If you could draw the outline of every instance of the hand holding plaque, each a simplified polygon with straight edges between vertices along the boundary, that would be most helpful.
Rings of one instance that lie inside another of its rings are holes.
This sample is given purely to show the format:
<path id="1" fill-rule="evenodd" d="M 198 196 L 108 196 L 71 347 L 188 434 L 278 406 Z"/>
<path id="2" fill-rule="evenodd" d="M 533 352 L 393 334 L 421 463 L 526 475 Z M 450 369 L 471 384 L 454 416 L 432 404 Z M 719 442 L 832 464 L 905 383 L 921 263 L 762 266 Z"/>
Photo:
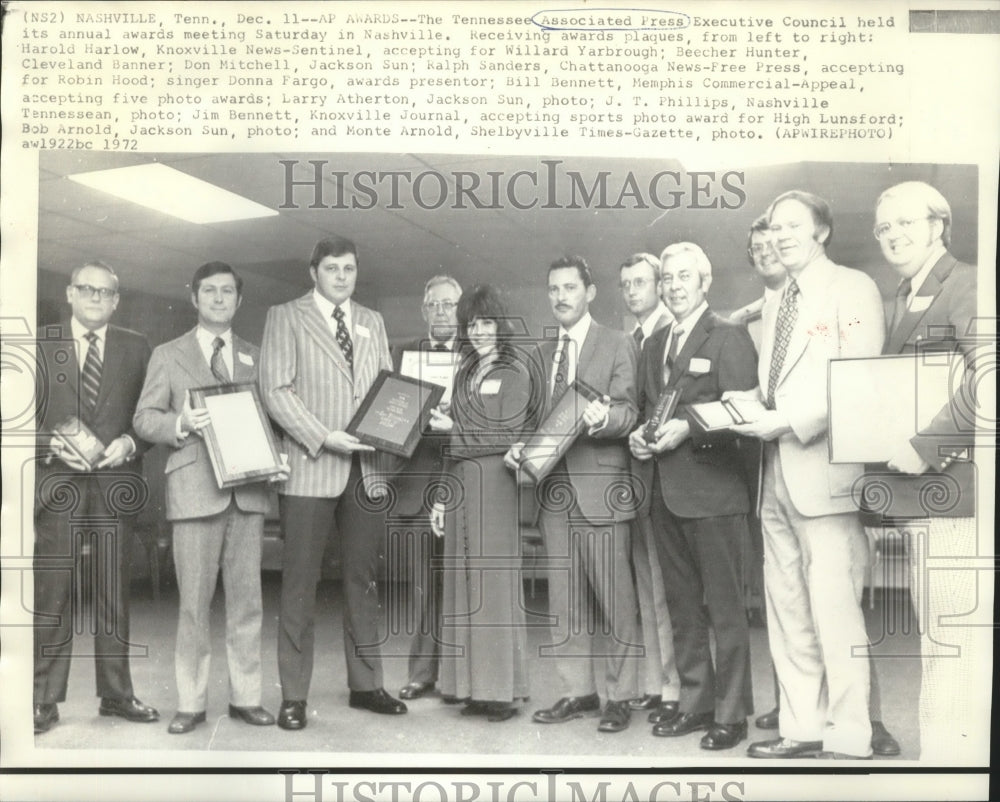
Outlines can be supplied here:
<path id="1" fill-rule="evenodd" d="M 407 458 L 411 457 L 418 442 L 429 421 L 431 408 L 438 404 L 444 392 L 442 386 L 382 369 L 345 431 L 350 435 L 380 451 Z"/>
<path id="2" fill-rule="evenodd" d="M 53 428 L 52 452 L 70 467 L 80 471 L 94 470 L 104 455 L 105 445 L 79 417 L 72 415 Z"/>

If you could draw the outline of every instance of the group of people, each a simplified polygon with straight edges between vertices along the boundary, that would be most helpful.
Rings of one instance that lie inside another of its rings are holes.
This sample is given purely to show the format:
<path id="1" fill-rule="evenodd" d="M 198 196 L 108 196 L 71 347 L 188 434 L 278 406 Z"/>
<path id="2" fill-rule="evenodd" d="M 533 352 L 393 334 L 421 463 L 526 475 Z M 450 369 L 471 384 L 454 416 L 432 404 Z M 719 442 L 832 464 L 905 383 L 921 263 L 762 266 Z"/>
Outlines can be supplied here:
<path id="1" fill-rule="evenodd" d="M 151 352 L 143 337 L 109 324 L 119 298 L 117 276 L 107 264 L 92 261 L 73 271 L 67 293 L 72 364 L 80 381 L 53 385 L 39 430 L 44 434 L 75 410 L 106 447 L 93 468 L 56 438 L 42 437 L 37 475 L 34 722 L 36 734 L 53 727 L 65 696 L 72 638 L 68 619 L 73 577 L 55 567 L 72 549 L 80 511 L 107 524 L 94 543 L 109 571 L 98 605 L 97 678 L 101 714 L 154 722 L 159 713 L 135 698 L 128 668 L 127 537 L 136 505 L 120 504 L 113 484 L 140 471 L 140 455 L 154 443 L 167 447 L 166 498 L 180 598 L 175 660 L 178 706 L 168 731 L 187 733 L 206 720 L 210 647 L 209 608 L 220 568 L 225 590 L 230 715 L 249 724 L 304 728 L 313 665 L 317 591 L 325 545 L 335 533 L 340 545 L 344 598 L 343 632 L 350 706 L 381 714 L 403 714 L 409 701 L 437 691 L 464 714 L 498 722 L 514 718 L 529 695 L 529 663 L 521 571 L 523 526 L 536 524 L 542 536 L 551 638 L 539 649 L 539 665 L 557 670 L 563 696 L 531 716 L 537 724 L 557 724 L 593 714 L 602 733 L 622 732 L 635 711 L 647 711 L 654 736 L 677 737 L 703 730 L 702 749 L 729 750 L 746 739 L 753 710 L 749 634 L 744 597 L 751 523 L 762 533 L 764 594 L 777 706 L 756 721 L 779 737 L 749 744 L 751 758 L 862 758 L 901 751 L 882 723 L 861 602 L 871 537 L 884 527 L 921 532 L 940 552 L 975 553 L 973 433 L 946 407 L 882 466 L 832 463 L 828 451 L 828 363 L 832 359 L 935 350 L 964 356 L 976 304 L 976 273 L 949 254 L 951 210 L 936 188 L 910 181 L 886 190 L 876 203 L 874 235 L 901 283 L 887 321 L 876 284 L 863 272 L 834 264 L 825 254 L 834 231 L 830 206 L 817 195 L 793 189 L 776 198 L 748 234 L 748 259 L 765 284 L 763 298 L 726 318 L 709 308 L 712 265 L 700 246 L 686 241 L 627 258 L 618 270 L 621 295 L 636 324 L 629 332 L 602 326 L 589 313 L 598 288 L 583 257 L 563 256 L 543 272 L 557 337 L 534 345 L 518 334 L 501 292 L 487 284 L 464 290 L 452 276 L 436 275 L 426 283 L 422 308 L 428 335 L 391 353 L 382 315 L 351 300 L 361 264 L 355 243 L 337 235 L 318 242 L 310 259 L 311 292 L 269 310 L 260 349 L 232 334 L 243 283 L 232 266 L 213 261 L 198 268 L 190 285 L 196 328 Z M 219 490 L 203 437 L 211 415 L 191 405 L 191 388 L 254 381 L 289 459 L 277 482 L 283 547 L 278 653 L 282 702 L 276 718 L 262 706 L 260 556 L 270 486 L 264 480 Z M 344 430 L 382 370 L 397 370 L 406 350 L 452 352 L 458 362 L 449 401 L 436 407 L 409 461 L 377 450 Z M 926 659 L 934 649 L 962 634 L 939 632 L 939 615 L 974 604 L 975 583 L 938 577 L 911 583 L 925 650 L 920 701 L 922 752 L 944 755 L 961 748 L 964 722 L 951 711 L 961 661 Z M 378 584 L 385 581 L 386 499 L 416 535 L 413 607 L 418 622 L 406 684 L 395 699 L 383 687 Z M 524 461 L 538 429 L 574 438 L 537 485 L 525 479 Z M 722 401 L 749 402 L 760 414 L 725 427 L 707 426 L 691 405 Z M 568 392 L 583 386 L 588 394 L 567 420 L 554 425 L 551 414 Z M 865 481 L 891 487 L 892 505 L 864 510 Z M 924 488 L 944 478 L 955 502 L 926 508 Z M 674 411 L 659 419 L 671 391 Z"/>

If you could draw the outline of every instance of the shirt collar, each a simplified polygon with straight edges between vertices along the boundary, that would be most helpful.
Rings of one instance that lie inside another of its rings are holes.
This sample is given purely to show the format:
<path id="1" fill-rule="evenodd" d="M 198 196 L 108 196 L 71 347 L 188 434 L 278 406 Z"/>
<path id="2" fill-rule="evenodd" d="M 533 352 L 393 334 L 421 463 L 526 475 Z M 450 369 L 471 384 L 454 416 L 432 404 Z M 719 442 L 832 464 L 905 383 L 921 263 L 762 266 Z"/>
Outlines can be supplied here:
<path id="1" fill-rule="evenodd" d="M 687 337 L 708 308 L 707 300 L 703 298 L 702 302 L 698 306 L 693 313 L 682 322 L 674 321 L 675 330 L 679 328 L 681 330 L 683 339 Z"/>
<path id="2" fill-rule="evenodd" d="M 944 245 L 939 243 L 932 250 L 927 259 L 921 268 L 910 280 L 911 286 L 909 297 L 912 298 L 919 290 L 925 281 L 930 272 L 940 259 L 946 252 Z"/>
<path id="3" fill-rule="evenodd" d="M 81 341 L 85 340 L 86 336 L 91 330 L 86 327 L 72 316 L 70 322 L 72 335 L 74 340 Z M 108 324 L 105 324 L 92 332 L 97 335 L 99 341 L 103 343 L 106 342 Z"/>
<path id="4" fill-rule="evenodd" d="M 644 340 L 649 338 L 657 329 L 657 325 L 662 318 L 666 317 L 668 323 L 673 321 L 671 313 L 662 301 L 647 318 L 646 321 L 639 326 L 642 330 Z"/>
<path id="5" fill-rule="evenodd" d="M 428 333 L 426 342 L 431 350 L 436 349 L 438 345 L 444 345 L 450 352 L 455 350 L 456 337 L 454 336 L 444 341 L 438 340 L 434 338 Z"/>
<path id="6" fill-rule="evenodd" d="M 334 310 L 338 307 L 322 295 L 318 290 L 314 289 L 313 294 L 314 299 L 323 317 L 329 321 L 333 316 Z M 344 319 L 345 325 L 350 331 L 351 327 L 351 314 L 350 301 L 348 300 L 339 305 L 344 310 Z M 335 321 L 332 325 L 336 325 Z"/>
<path id="7" fill-rule="evenodd" d="M 763 301 L 765 304 L 775 297 L 781 294 L 784 288 L 784 283 L 782 286 L 776 289 L 772 289 L 768 287 L 764 287 Z"/>
<path id="8" fill-rule="evenodd" d="M 232 332 L 230 328 L 221 334 L 216 335 L 199 324 L 196 329 L 196 337 L 200 345 L 204 348 L 213 349 L 216 337 L 221 337 L 225 344 L 224 348 L 232 345 Z"/>
<path id="9" fill-rule="evenodd" d="M 568 335 L 576 345 L 578 349 L 581 347 L 586 337 L 592 322 L 592 317 L 588 311 L 568 330 L 561 326 L 559 332 L 559 338 L 561 341 L 564 335 Z"/>

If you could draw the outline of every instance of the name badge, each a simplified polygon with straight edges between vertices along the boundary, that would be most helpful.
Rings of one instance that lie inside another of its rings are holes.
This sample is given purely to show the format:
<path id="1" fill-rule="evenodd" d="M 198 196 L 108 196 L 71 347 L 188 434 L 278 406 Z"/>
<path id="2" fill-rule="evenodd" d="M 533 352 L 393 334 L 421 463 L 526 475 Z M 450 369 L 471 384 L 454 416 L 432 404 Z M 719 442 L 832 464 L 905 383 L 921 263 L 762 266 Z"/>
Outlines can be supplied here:
<path id="1" fill-rule="evenodd" d="M 370 338 L 370 333 L 369 329 L 365 326 L 361 324 L 355 324 L 355 332 L 357 336 L 361 337 Z"/>
<path id="2" fill-rule="evenodd" d="M 254 366 L 254 361 L 252 355 L 241 352 L 237 353 L 237 357 L 241 363 L 250 366 Z"/>
<path id="3" fill-rule="evenodd" d="M 494 395 L 498 394 L 501 386 L 501 379 L 488 379 L 483 381 L 480 387 L 480 395 Z"/>
<path id="4" fill-rule="evenodd" d="M 701 375 L 710 372 L 711 368 L 711 360 L 706 358 L 696 358 L 691 359 L 689 363 L 688 372 L 697 375 Z"/>
<path id="5" fill-rule="evenodd" d="M 913 297 L 913 298 L 909 306 L 909 312 L 921 312 L 926 311 L 934 300 L 934 296 L 920 296 L 918 295 Z"/>

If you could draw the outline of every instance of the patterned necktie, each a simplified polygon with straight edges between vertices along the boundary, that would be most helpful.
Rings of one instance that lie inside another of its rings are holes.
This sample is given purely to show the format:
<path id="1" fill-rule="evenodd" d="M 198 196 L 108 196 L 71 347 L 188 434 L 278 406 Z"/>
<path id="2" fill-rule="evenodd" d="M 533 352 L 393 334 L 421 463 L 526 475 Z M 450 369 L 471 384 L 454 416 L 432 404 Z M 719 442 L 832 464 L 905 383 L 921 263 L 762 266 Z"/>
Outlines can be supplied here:
<path id="1" fill-rule="evenodd" d="M 774 392 L 781 373 L 793 329 L 797 318 L 799 289 L 795 279 L 790 279 L 778 310 L 774 342 L 768 380 L 767 401 L 768 408 L 775 409 Z"/>
<path id="2" fill-rule="evenodd" d="M 637 326 L 632 335 L 637 347 L 637 348 L 641 349 L 644 338 L 644 334 L 643 330 L 641 326 Z"/>
<path id="3" fill-rule="evenodd" d="M 222 354 L 222 350 L 226 344 L 222 337 L 216 337 L 213 342 L 213 351 L 210 362 L 211 371 L 218 382 L 225 384 L 229 383 L 231 379 L 224 359 Z"/>
<path id="4" fill-rule="evenodd" d="M 671 335 L 671 340 L 665 360 L 662 375 L 664 388 L 668 386 L 674 363 L 677 357 L 679 340 L 683 334 L 683 329 L 675 327 Z"/>
<path id="5" fill-rule="evenodd" d="M 102 370 L 102 359 L 99 352 L 97 335 L 93 332 L 88 332 L 85 336 L 89 344 L 82 370 L 81 379 L 83 391 L 84 410 L 88 415 L 92 413 L 96 407 L 100 386 Z"/>
<path id="6" fill-rule="evenodd" d="M 889 327 L 890 336 L 894 332 L 901 322 L 907 311 L 910 291 L 912 286 L 911 279 L 907 278 L 900 283 L 896 293 L 892 321 Z"/>
<path id="7" fill-rule="evenodd" d="M 555 371 L 553 379 L 551 406 L 554 407 L 566 392 L 568 388 L 568 367 L 569 349 L 571 345 L 570 339 L 568 334 L 564 334 L 561 339 L 561 347 L 555 353 L 553 359 L 555 367 Z"/>
<path id="8" fill-rule="evenodd" d="M 353 369 L 353 346 L 352 341 L 344 320 L 344 310 L 339 306 L 334 309 L 333 316 L 337 321 L 336 340 L 347 362 L 349 367 Z"/>

